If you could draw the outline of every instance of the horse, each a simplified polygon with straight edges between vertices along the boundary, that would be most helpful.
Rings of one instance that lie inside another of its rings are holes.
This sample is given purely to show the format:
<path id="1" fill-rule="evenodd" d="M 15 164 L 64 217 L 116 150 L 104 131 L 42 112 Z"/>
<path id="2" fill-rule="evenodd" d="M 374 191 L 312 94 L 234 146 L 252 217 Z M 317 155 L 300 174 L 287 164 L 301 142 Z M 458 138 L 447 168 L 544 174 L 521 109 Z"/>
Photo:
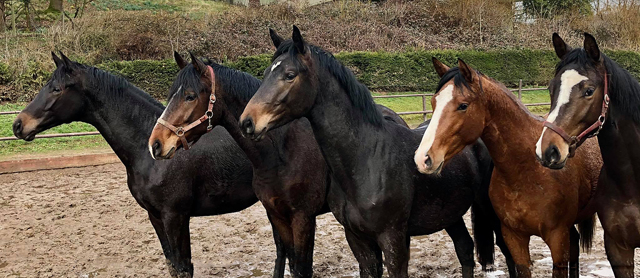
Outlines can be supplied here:
<path id="1" fill-rule="evenodd" d="M 598 196 L 598 216 L 604 229 L 604 240 L 607 257 L 612 267 L 615 277 L 634 277 L 634 249 L 640 247 L 640 168 L 640 150 L 637 144 L 640 140 L 640 85 L 637 80 L 615 62 L 601 52 L 594 37 L 586 33 L 583 48 L 573 49 L 563 41 L 559 34 L 554 34 L 552 39 L 556 54 L 561 60 L 556 67 L 554 79 L 550 83 L 551 111 L 536 147 L 538 157 L 543 165 L 555 169 L 565 167 L 569 158 L 586 138 L 597 135 L 601 153 L 604 163 L 599 178 L 599 186 L 603 190 Z"/>
<path id="2" fill-rule="evenodd" d="M 193 267 L 191 257 L 189 222 L 190 217 L 216 215 L 240 211 L 258 202 L 251 186 L 252 168 L 248 159 L 226 131 L 220 128 L 203 137 L 203 141 L 212 143 L 197 146 L 195 151 L 176 155 L 172 161 L 156 161 L 148 153 L 147 141 L 153 127 L 164 108 L 160 103 L 122 78 L 96 68 L 73 62 L 60 52 L 61 58 L 51 53 L 57 69 L 35 98 L 17 117 L 13 125 L 13 131 L 16 137 L 29 141 L 33 140 L 36 134 L 59 125 L 76 121 L 86 122 L 96 127 L 126 167 L 128 187 L 136 202 L 148 212 L 149 219 L 157 234 L 172 277 L 193 277 Z"/>
<path id="3" fill-rule="evenodd" d="M 327 199 L 332 213 L 344 227 L 347 240 L 359 264 L 361 277 L 381 277 L 383 269 L 382 256 L 390 277 L 407 277 L 410 236 L 430 234 L 445 229 L 453 241 L 462 269 L 463 277 L 472 277 L 475 263 L 473 257 L 473 242 L 461 217 L 473 203 L 475 237 L 480 263 L 484 266 L 493 262 L 493 232 L 497 233 L 497 241 L 506 257 L 510 257 L 502 241 L 502 236 L 494 223 L 499 223 L 486 196 L 492 165 L 486 150 L 481 143 L 468 148 L 443 170 L 441 176 L 435 177 L 419 174 L 408 152 L 416 147 L 424 129 L 413 130 L 385 120 L 375 104 L 368 89 L 357 81 L 353 73 L 322 48 L 306 43 L 295 25 L 292 40 L 285 40 L 270 29 L 270 35 L 276 49 L 271 65 L 267 67 L 262 84 L 247 105 L 239 120 L 239 124 L 244 135 L 258 141 L 266 137 L 267 132 L 302 117 L 307 118 L 329 168 L 331 185 Z"/>
<path id="4" fill-rule="evenodd" d="M 431 125 L 427 128 L 421 143 L 414 156 L 414 160 L 420 172 L 427 174 L 438 174 L 443 164 L 450 163 L 452 157 L 479 138 L 486 144 L 495 165 L 489 189 L 489 197 L 501 222 L 503 236 L 516 264 L 518 277 L 531 277 L 530 267 L 529 240 L 532 235 L 540 236 L 550 248 L 553 264 L 553 277 L 567 277 L 570 266 L 570 277 L 578 277 L 579 239 L 585 249 L 590 248 L 593 235 L 595 210 L 593 202 L 596 191 L 598 173 L 602 164 L 596 140 L 589 140 L 565 171 L 554 171 L 544 167 L 536 161 L 533 146 L 543 122 L 543 118 L 532 115 L 524 105 L 502 84 L 468 66 L 464 61 L 458 59 L 458 68 L 449 68 L 434 57 L 433 64 L 441 79 L 434 96 L 431 100 L 434 111 Z M 579 224 L 580 233 L 575 229 L 574 224 Z"/>
<path id="5" fill-rule="evenodd" d="M 302 119 L 293 122 L 268 135 L 269 140 L 258 142 L 243 137 L 237 124 L 239 117 L 249 100 L 258 89 L 260 81 L 247 73 L 236 71 L 209 61 L 205 63 L 191 54 L 191 64 L 187 63 L 178 53 L 174 51 L 174 58 L 181 70 L 173 84 L 170 91 L 169 102 L 161 119 L 172 126 L 187 126 L 193 122 L 200 122 L 197 128 L 184 131 L 185 140 L 194 142 L 207 131 L 208 127 L 223 126 L 244 151 L 253 165 L 254 173 L 253 185 L 254 191 L 265 208 L 272 225 L 277 254 L 284 254 L 277 258 L 273 277 L 284 277 L 285 257 L 289 259 L 290 270 L 292 277 L 313 277 L 312 263 L 316 216 L 330 211 L 325 201 L 329 180 L 325 162 L 313 135 L 308 120 Z M 162 124 L 157 124 L 149 139 L 149 145 L 154 157 L 162 158 L 169 154 L 176 154 L 170 150 L 182 148 L 182 142 L 175 133 Z M 406 126 L 406 122 L 390 109 L 380 106 L 390 120 Z M 211 109 L 206 121 L 198 121 L 201 115 L 205 115 Z M 216 99 L 210 107 L 211 99 Z M 215 81 L 211 82 L 212 75 Z"/>

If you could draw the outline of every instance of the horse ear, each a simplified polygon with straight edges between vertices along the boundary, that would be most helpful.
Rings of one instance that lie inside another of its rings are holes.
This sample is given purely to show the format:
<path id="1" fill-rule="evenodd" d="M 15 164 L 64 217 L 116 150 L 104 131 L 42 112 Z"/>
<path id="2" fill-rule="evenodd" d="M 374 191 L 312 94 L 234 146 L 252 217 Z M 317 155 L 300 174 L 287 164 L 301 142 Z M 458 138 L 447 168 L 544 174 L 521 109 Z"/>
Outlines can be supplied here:
<path id="1" fill-rule="evenodd" d="M 476 80 L 478 80 L 478 76 L 476 71 L 466 64 L 462 59 L 458 59 L 458 66 L 460 71 L 467 82 L 471 84 L 475 83 Z"/>
<path id="2" fill-rule="evenodd" d="M 63 55 L 65 54 L 61 51 L 59 52 L 62 59 L 62 63 L 67 69 L 67 70 L 71 71 L 75 69 L 76 67 L 76 66 L 75 62 L 71 61 L 67 56 Z"/>
<path id="3" fill-rule="evenodd" d="M 187 66 L 188 63 L 184 60 L 182 56 L 176 51 L 174 51 L 174 58 L 179 68 L 182 69 Z"/>
<path id="4" fill-rule="evenodd" d="M 278 48 L 280 45 L 284 40 L 283 38 L 276 33 L 276 31 L 270 28 L 269 29 L 270 37 L 275 47 Z"/>
<path id="5" fill-rule="evenodd" d="M 565 43 L 563 39 L 556 33 L 553 33 L 552 39 L 554 48 L 557 56 L 562 60 L 567 53 L 571 51 L 571 47 Z"/>
<path id="6" fill-rule="evenodd" d="M 592 60 L 596 62 L 600 62 L 601 54 L 600 50 L 594 37 L 588 33 L 584 33 L 585 38 L 584 43 L 584 48 L 587 54 Z"/>
<path id="7" fill-rule="evenodd" d="M 54 62 L 57 68 L 59 68 L 63 63 L 63 62 L 52 50 L 51 54 Z"/>
<path id="8" fill-rule="evenodd" d="M 193 53 L 189 52 L 191 58 L 191 62 L 195 69 L 202 75 L 204 75 L 208 73 L 207 66 L 201 61 L 203 60 L 198 59 Z"/>
<path id="9" fill-rule="evenodd" d="M 300 54 L 305 54 L 306 44 L 297 26 L 294 25 L 293 28 L 293 32 L 292 39 L 296 48 Z"/>
<path id="10" fill-rule="evenodd" d="M 435 57 L 432 57 L 432 59 L 433 65 L 437 73 L 440 77 L 442 77 L 448 72 L 450 68 L 444 64 Z"/>

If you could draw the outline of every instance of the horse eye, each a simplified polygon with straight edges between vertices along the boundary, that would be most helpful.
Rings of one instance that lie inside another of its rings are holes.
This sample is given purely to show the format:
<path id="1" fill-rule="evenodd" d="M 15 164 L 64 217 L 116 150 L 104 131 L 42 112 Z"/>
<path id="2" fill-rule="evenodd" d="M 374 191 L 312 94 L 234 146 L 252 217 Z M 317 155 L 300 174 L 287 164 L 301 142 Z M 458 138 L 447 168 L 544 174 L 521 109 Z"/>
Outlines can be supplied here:
<path id="1" fill-rule="evenodd" d="M 187 100 L 185 101 L 194 101 L 196 99 L 195 95 L 186 95 L 185 99 Z"/>
<path id="2" fill-rule="evenodd" d="M 462 111 L 466 111 L 467 107 L 468 109 L 468 104 L 464 103 L 463 103 L 459 105 L 457 109 L 457 110 Z"/>
<path id="3" fill-rule="evenodd" d="M 587 97 L 591 96 L 593 95 L 595 90 L 593 88 L 589 88 L 584 92 L 584 96 Z"/>
<path id="4" fill-rule="evenodd" d="M 290 80 L 289 81 L 294 79 L 297 75 L 295 73 L 291 72 L 290 72 L 286 74 L 286 80 Z"/>
<path id="5" fill-rule="evenodd" d="M 60 88 L 58 87 L 54 87 L 53 89 L 53 93 L 56 94 L 61 92 Z"/>

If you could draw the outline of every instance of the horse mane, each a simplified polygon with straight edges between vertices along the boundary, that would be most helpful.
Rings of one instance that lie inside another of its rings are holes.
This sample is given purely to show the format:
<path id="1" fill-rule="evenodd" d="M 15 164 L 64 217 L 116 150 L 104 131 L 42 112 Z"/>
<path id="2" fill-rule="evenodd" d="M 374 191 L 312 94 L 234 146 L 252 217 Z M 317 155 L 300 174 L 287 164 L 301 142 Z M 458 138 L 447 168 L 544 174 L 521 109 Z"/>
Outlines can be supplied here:
<path id="1" fill-rule="evenodd" d="M 226 67 L 206 59 L 204 63 L 213 68 L 216 78 L 224 92 L 235 96 L 244 101 L 249 101 L 253 96 L 260 85 L 260 80 L 247 73 Z M 200 90 L 202 85 L 200 81 L 200 74 L 192 64 L 189 64 L 179 72 L 169 92 L 168 99 L 170 99 L 178 90 L 179 86 L 185 86 L 196 90 Z"/>
<path id="2" fill-rule="evenodd" d="M 79 70 L 85 73 L 86 81 L 90 87 L 96 90 L 95 94 L 109 99 L 109 103 L 116 103 L 121 102 L 123 97 L 126 98 L 136 97 L 152 106 L 162 109 L 164 109 L 164 106 L 147 93 L 137 87 L 126 80 L 125 78 L 94 67 L 75 62 L 74 63 L 74 70 Z M 68 73 L 67 67 L 63 65 L 54 71 L 53 76 L 51 80 L 63 80 Z"/>
<path id="3" fill-rule="evenodd" d="M 366 121 L 376 126 L 382 126 L 383 122 L 383 117 L 381 113 L 377 108 L 370 92 L 367 87 L 358 81 L 353 72 L 336 59 L 331 53 L 315 45 L 308 44 L 309 49 L 318 62 L 318 67 L 327 69 L 337 80 L 339 84 L 347 93 L 350 100 L 355 107 L 362 112 Z M 287 40 L 280 44 L 272 58 L 272 61 L 284 53 L 288 53 L 291 59 L 300 71 L 305 71 L 307 69 L 297 55 L 298 51 L 294 45 L 292 40 Z"/>
<path id="4" fill-rule="evenodd" d="M 611 97 L 611 101 L 616 107 L 620 109 L 622 113 L 632 118 L 633 122 L 640 123 L 640 85 L 636 79 L 626 70 L 614 61 L 601 52 L 601 56 L 607 71 L 608 79 L 609 93 Z M 575 63 L 583 68 L 596 70 L 596 64 L 587 55 L 586 51 L 581 48 L 573 50 L 565 55 L 564 59 L 556 65 L 556 75 L 563 68 L 568 65 Z"/>
<path id="5" fill-rule="evenodd" d="M 439 92 L 446 83 L 453 79 L 454 81 L 454 85 L 463 95 L 464 89 L 463 91 L 463 86 L 470 90 L 472 89 L 469 84 L 463 76 L 458 67 L 452 67 L 443 75 L 437 85 L 436 92 Z M 479 75 L 485 76 L 478 71 L 475 72 Z"/>

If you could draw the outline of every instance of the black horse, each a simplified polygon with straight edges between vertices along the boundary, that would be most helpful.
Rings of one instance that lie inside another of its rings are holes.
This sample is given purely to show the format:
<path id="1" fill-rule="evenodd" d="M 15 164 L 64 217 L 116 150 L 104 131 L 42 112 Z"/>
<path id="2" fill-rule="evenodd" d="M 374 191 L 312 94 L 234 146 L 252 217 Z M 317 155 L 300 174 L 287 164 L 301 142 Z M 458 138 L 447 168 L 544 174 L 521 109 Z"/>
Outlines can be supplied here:
<path id="1" fill-rule="evenodd" d="M 584 48 L 571 49 L 558 34 L 553 34 L 553 44 L 557 55 L 561 60 L 556 67 L 555 76 L 550 85 L 552 107 L 550 115 L 536 147 L 538 158 L 544 166 L 556 169 L 564 167 L 574 148 L 580 145 L 582 138 L 597 135 L 604 164 L 598 181 L 597 204 L 597 213 L 603 227 L 605 248 L 614 273 L 617 278 L 634 277 L 634 253 L 636 248 L 640 248 L 640 146 L 640 84 L 633 76 L 614 61 L 601 52 L 594 37 L 585 33 Z"/>
<path id="2" fill-rule="evenodd" d="M 260 86 L 260 81 L 249 74 L 224 67 L 210 61 L 204 62 L 191 55 L 191 64 L 187 63 L 178 53 L 174 53 L 174 57 L 181 70 L 173 84 L 169 96 L 170 100 L 162 116 L 164 121 L 174 126 L 186 126 L 196 121 L 211 108 L 210 118 L 192 129 L 185 131 L 186 140 L 194 142 L 207 132 L 208 124 L 224 127 L 231 135 L 245 152 L 254 167 L 254 176 L 253 183 L 254 191 L 265 208 L 269 219 L 272 225 L 277 254 L 273 277 L 284 277 L 285 257 L 289 260 L 292 277 L 313 277 L 312 264 L 316 216 L 329 211 L 325 201 L 329 181 L 327 167 L 307 119 L 302 119 L 294 121 L 278 129 L 266 136 L 267 140 L 256 142 L 242 136 L 240 129 L 237 124 L 239 118 L 247 103 Z M 160 124 L 155 127 L 149 139 L 149 145 L 154 157 L 159 159 L 176 153 L 173 151 L 183 146 L 175 133 L 165 126 Z M 382 107 L 390 119 L 406 125 L 403 120 L 388 108 Z M 212 96 L 211 72 L 215 79 L 214 103 L 210 106 L 210 100 Z"/>
<path id="3" fill-rule="evenodd" d="M 380 277 L 382 273 L 382 253 L 384 253 L 386 267 L 391 277 L 407 277 L 410 236 L 428 234 L 445 229 L 453 240 L 465 277 L 473 277 L 473 242 L 461 217 L 474 202 L 474 227 L 480 262 L 484 266 L 493 260 L 493 231 L 497 233 L 498 243 L 507 258 L 511 258 L 500 234 L 499 222 L 489 202 L 487 193 L 492 167 L 488 152 L 481 143 L 468 147 L 447 164 L 438 178 L 419 174 L 413 161 L 413 154 L 420 141 L 424 128 L 413 131 L 403 126 L 384 121 L 367 88 L 356 80 L 354 75 L 329 53 L 304 41 L 298 29 L 294 26 L 293 39 L 285 41 L 271 30 L 271 37 L 277 49 L 271 65 L 265 70 L 265 79 L 243 112 L 239 123 L 245 135 L 255 140 L 263 139 L 267 131 L 302 117 L 308 118 L 317 141 L 329 166 L 333 186 L 329 190 L 328 201 L 332 212 L 345 229 L 347 240 L 359 263 L 361 277 Z M 514 266 L 509 259 L 510 275 Z"/>
<path id="4" fill-rule="evenodd" d="M 37 133 L 61 124 L 79 121 L 91 124 L 97 128 L 126 167 L 128 187 L 138 204 L 148 211 L 149 218 L 159 238 L 172 277 L 191 277 L 193 273 L 190 244 L 189 220 L 191 216 L 215 215 L 239 211 L 253 205 L 257 200 L 251 186 L 252 174 L 251 165 L 242 151 L 224 129 L 220 127 L 201 139 L 207 143 L 195 147 L 193 151 L 179 154 L 172 161 L 155 161 L 149 154 L 147 143 L 152 129 L 163 110 L 163 106 L 144 92 L 123 79 L 98 69 L 73 62 L 61 53 L 62 59 L 51 53 L 57 67 L 52 77 L 35 98 L 18 116 L 13 125 L 14 135 L 30 142 Z"/>

